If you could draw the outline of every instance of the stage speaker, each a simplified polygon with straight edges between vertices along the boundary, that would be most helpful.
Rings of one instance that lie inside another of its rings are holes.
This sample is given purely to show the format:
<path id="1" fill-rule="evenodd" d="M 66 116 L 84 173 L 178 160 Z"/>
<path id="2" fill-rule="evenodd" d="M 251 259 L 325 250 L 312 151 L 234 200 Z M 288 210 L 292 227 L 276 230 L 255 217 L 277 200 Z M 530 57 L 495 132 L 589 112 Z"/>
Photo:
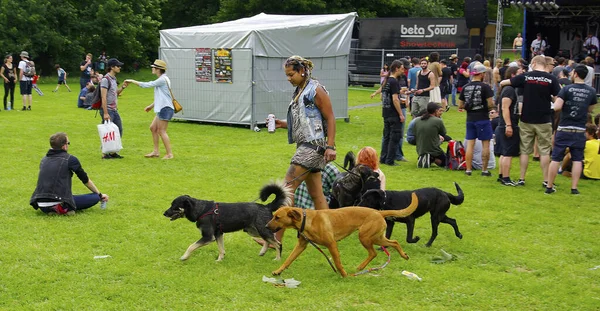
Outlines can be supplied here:
<path id="1" fill-rule="evenodd" d="M 464 14 L 467 28 L 485 28 L 488 23 L 487 4 L 487 0 L 465 0 Z"/>

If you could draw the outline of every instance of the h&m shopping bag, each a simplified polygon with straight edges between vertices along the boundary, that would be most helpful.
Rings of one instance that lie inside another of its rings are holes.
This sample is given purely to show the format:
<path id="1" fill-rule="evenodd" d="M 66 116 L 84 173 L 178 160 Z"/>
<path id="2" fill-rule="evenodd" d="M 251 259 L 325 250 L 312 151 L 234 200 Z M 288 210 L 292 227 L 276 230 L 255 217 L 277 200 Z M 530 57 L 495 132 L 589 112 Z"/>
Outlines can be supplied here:
<path id="1" fill-rule="evenodd" d="M 120 151 L 123 147 L 122 146 L 120 134 L 118 126 L 109 120 L 107 120 L 101 124 L 97 125 L 101 143 L 102 149 L 102 153 L 106 154 L 109 153 L 116 153 Z"/>

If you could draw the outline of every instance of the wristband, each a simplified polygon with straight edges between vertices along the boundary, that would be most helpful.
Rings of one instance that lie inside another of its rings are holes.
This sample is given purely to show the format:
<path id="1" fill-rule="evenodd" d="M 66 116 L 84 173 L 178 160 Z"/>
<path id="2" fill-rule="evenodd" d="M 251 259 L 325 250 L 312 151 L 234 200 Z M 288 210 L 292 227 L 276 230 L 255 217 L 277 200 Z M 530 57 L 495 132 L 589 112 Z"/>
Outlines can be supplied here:
<path id="1" fill-rule="evenodd" d="M 100 198 L 101 200 L 102 198 L 102 193 L 99 192 L 98 194 Z"/>
<path id="2" fill-rule="evenodd" d="M 331 150 L 336 151 L 336 150 L 335 146 L 326 146 L 326 149 L 330 149 Z"/>

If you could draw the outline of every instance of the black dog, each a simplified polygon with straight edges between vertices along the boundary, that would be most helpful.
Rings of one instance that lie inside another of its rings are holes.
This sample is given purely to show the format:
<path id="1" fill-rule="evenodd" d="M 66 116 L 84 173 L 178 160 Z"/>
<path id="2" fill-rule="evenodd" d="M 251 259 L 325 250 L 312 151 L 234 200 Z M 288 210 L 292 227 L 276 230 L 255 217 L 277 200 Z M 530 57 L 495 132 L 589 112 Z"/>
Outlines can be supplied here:
<path id="1" fill-rule="evenodd" d="M 438 226 L 440 222 L 449 224 L 454 228 L 455 234 L 461 240 L 463 235 L 460 232 L 455 219 L 447 217 L 446 213 L 449 209 L 451 204 L 458 205 L 462 204 L 464 200 L 464 193 L 457 183 L 454 183 L 458 193 L 457 196 L 436 188 L 424 188 L 411 191 L 394 191 L 368 190 L 362 197 L 361 201 L 357 206 L 369 207 L 381 210 L 398 210 L 403 209 L 409 206 L 411 202 L 411 193 L 416 193 L 419 203 L 416 211 L 406 218 L 386 218 L 387 227 L 385 236 L 389 239 L 392 233 L 395 221 L 406 223 L 407 227 L 407 236 L 406 241 L 409 243 L 415 243 L 421 239 L 417 236 L 413 237 L 414 225 L 417 218 L 429 212 L 431 216 L 432 234 L 426 246 L 430 247 L 437 236 L 438 230 Z"/>
<path id="2" fill-rule="evenodd" d="M 270 203 L 266 205 L 255 203 L 217 203 L 213 201 L 198 200 L 187 195 L 180 196 L 174 199 L 169 209 L 164 212 L 164 216 L 174 220 L 185 216 L 189 221 L 195 222 L 202 235 L 201 239 L 190 245 L 180 260 L 187 260 L 193 251 L 216 240 L 219 250 L 217 261 L 222 260 L 225 254 L 223 239 L 223 233 L 233 232 L 243 230 L 252 236 L 262 238 L 265 242 L 259 254 L 261 256 L 265 254 L 270 244 L 277 247 L 276 261 L 280 259 L 282 249 L 281 244 L 275 237 L 273 232 L 266 228 L 266 224 L 271 220 L 273 212 L 283 205 L 291 205 L 291 192 L 289 188 L 278 184 L 268 184 L 260 190 L 260 198 L 264 203 L 272 193 L 277 197 Z"/>
<path id="3" fill-rule="evenodd" d="M 380 185 L 379 174 L 375 172 L 369 167 L 365 165 L 357 165 L 350 170 L 346 175 L 336 180 L 332 187 L 332 195 L 338 203 L 338 206 L 329 206 L 333 208 L 351 206 L 355 206 L 360 201 L 361 195 L 370 189 L 379 189 Z"/>

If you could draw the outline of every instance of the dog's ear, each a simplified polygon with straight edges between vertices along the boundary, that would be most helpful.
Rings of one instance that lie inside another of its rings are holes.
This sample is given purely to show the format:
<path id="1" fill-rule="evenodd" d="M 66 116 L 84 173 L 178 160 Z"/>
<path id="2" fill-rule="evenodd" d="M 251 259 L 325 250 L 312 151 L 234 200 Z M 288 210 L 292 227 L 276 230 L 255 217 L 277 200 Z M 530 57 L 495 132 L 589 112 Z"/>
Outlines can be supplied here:
<path id="1" fill-rule="evenodd" d="M 300 221 L 302 216 L 300 212 L 299 211 L 294 209 L 290 209 L 287 214 L 287 216 L 293 220 L 298 221 Z"/>

